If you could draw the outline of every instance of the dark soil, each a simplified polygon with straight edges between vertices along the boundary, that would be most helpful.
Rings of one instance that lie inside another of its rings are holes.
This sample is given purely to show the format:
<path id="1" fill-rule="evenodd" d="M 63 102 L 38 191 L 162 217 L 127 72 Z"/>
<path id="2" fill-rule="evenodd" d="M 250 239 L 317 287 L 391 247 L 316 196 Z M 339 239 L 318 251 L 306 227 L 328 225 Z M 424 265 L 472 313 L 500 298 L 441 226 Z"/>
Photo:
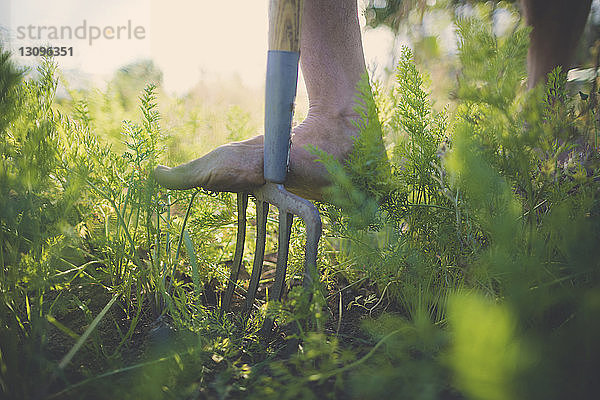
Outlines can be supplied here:
<path id="1" fill-rule="evenodd" d="M 125 309 L 119 301 L 115 303 L 59 377 L 53 378 L 46 393 L 56 393 L 70 386 L 102 374 L 146 361 L 150 355 L 157 357 L 157 348 L 177 340 L 177 336 L 167 316 L 160 317 L 153 311 L 147 296 L 142 302 L 138 320 L 129 339 L 122 343 L 122 338 L 129 330 L 138 310 L 138 300 L 133 293 L 129 301 L 129 308 Z M 372 342 L 360 328 L 362 318 L 367 314 L 364 307 L 351 304 L 358 298 L 366 298 L 367 294 L 375 292 L 375 287 L 367 282 L 360 286 L 347 287 L 349 282 L 340 281 L 330 291 L 328 299 L 328 318 L 325 328 L 325 333 L 337 335 L 341 346 L 347 348 L 372 347 Z M 61 308 L 54 313 L 55 318 L 78 335 L 83 334 L 92 320 L 112 298 L 112 294 L 99 284 L 89 284 L 70 288 L 62 291 Z M 121 385 L 128 386 L 129 373 L 125 372 L 85 384 L 79 389 L 72 390 L 59 398 L 80 398 L 85 392 L 85 398 L 105 398 L 108 393 Z M 276 325 L 272 337 L 261 340 L 264 349 L 270 349 L 270 360 L 285 359 L 297 351 L 299 343 L 284 338 L 294 333 L 293 327 Z M 75 344 L 75 339 L 50 324 L 47 336 L 46 357 L 57 364 Z M 259 289 L 256 297 L 258 302 L 264 302 L 267 289 L 274 279 L 276 256 L 268 253 L 265 258 Z M 225 284 L 214 279 L 204 285 L 202 301 L 207 308 L 217 312 L 217 300 L 223 293 Z M 240 354 L 240 362 L 252 365 L 265 360 L 266 353 L 257 354 L 251 351 Z M 231 309 L 233 315 L 241 314 L 246 296 L 235 292 Z M 205 388 L 201 397 L 218 398 L 218 393 L 209 388 Z M 214 364 L 213 378 L 218 380 L 218 374 L 225 367 Z M 109 382 L 112 388 L 109 392 L 102 390 L 94 395 L 96 389 Z M 191 283 L 191 277 L 180 274 L 177 279 Z M 247 280 L 239 282 L 242 287 L 247 287 Z M 342 304 L 342 313 L 340 314 L 340 295 Z"/>

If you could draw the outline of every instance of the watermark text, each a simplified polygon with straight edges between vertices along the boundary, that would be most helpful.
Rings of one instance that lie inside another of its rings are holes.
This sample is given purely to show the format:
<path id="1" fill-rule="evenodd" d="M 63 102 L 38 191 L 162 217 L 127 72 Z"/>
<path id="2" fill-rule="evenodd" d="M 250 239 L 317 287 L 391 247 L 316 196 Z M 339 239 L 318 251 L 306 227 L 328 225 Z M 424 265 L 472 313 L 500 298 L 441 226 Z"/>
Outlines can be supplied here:
<path id="1" fill-rule="evenodd" d="M 82 24 L 74 27 L 66 25 L 61 26 L 43 25 L 24 25 L 16 27 L 16 38 L 20 40 L 39 40 L 44 41 L 71 40 L 75 39 L 84 40 L 91 46 L 96 40 L 118 40 L 122 39 L 131 40 L 142 40 L 146 39 L 146 29 L 140 25 L 134 25 L 130 19 L 126 24 L 120 25 L 110 25 L 100 26 L 88 24 L 87 20 L 83 19 Z"/>

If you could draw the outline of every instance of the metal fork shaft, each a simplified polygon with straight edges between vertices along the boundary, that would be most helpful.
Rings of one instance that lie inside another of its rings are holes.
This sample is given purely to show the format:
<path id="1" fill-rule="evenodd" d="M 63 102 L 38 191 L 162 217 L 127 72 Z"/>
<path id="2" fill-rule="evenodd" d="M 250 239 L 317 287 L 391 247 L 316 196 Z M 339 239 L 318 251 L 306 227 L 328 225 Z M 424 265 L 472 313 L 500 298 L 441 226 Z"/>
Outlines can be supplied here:
<path id="1" fill-rule="evenodd" d="M 254 196 L 258 199 L 269 203 L 278 208 L 280 212 L 284 212 L 298 216 L 304 221 L 306 229 L 305 266 L 304 287 L 310 287 L 317 278 L 316 271 L 316 262 L 317 258 L 318 244 L 321 234 L 321 229 L 322 225 L 320 216 L 316 207 L 309 201 L 289 192 L 280 184 L 267 183 L 253 192 Z"/>

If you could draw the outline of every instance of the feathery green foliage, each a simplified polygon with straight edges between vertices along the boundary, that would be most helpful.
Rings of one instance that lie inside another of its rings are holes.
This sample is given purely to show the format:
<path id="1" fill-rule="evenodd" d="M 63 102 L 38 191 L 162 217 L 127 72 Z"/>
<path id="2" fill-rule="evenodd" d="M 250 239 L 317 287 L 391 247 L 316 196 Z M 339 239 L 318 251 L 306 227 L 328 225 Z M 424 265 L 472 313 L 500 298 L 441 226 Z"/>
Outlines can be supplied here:
<path id="1" fill-rule="evenodd" d="M 451 319 L 457 340 L 453 350 L 458 385 L 473 398 L 560 398 L 571 396 L 584 398 L 597 391 L 586 372 L 574 372 L 574 365 L 585 365 L 592 370 L 599 350 L 588 338 L 600 329 L 598 324 L 589 324 L 593 301 L 598 292 L 598 214 L 597 154 L 588 141 L 596 135 L 584 121 L 591 108 L 580 98 L 578 103 L 566 93 L 564 74 L 558 69 L 550 75 L 546 91 L 541 88 L 525 93 L 523 88 L 524 74 L 507 75 L 509 79 L 478 75 L 488 64 L 482 57 L 465 66 L 465 79 L 460 82 L 459 92 L 467 96 L 458 111 L 458 120 L 453 137 L 453 149 L 448 158 L 448 167 L 457 186 L 461 188 L 472 214 L 485 233 L 488 244 L 473 267 L 496 282 L 494 295 L 502 302 L 498 306 L 478 298 L 457 297 L 453 302 Z M 506 58 L 525 53 L 527 32 L 516 31 L 513 39 L 499 44 L 491 34 L 468 34 L 472 41 L 470 45 L 461 47 L 461 53 L 469 53 L 474 46 L 488 53 L 494 51 Z M 474 346 L 472 336 L 477 329 L 490 331 L 490 317 L 476 319 L 476 313 L 490 315 L 501 312 L 504 317 L 496 319 L 497 344 L 482 342 Z M 507 349 L 502 357 L 497 358 L 496 371 L 489 371 L 489 375 L 468 375 L 484 368 L 485 357 L 498 357 L 497 345 Z M 504 89 L 497 95 L 478 87 L 494 87 L 497 80 Z M 462 351 L 468 342 L 471 354 L 481 353 L 476 360 Z M 463 26 L 477 26 L 477 21 L 466 21 Z M 461 311 L 462 306 L 475 308 L 473 312 Z"/>
<path id="2" fill-rule="evenodd" d="M 517 25 L 506 37 L 496 37 L 488 20 L 478 16 L 458 21 L 460 62 L 455 113 L 437 112 L 411 50 L 402 50 L 392 91 L 364 79 L 359 85 L 357 135 L 352 153 L 343 163 L 312 147 L 335 181 L 327 193 L 330 204 L 322 204 L 326 232 L 319 249 L 322 283 L 328 293 L 306 293 L 300 286 L 291 287 L 284 301 L 265 310 L 264 303 L 247 323 L 235 314 L 220 316 L 214 306 L 226 281 L 233 250 L 236 215 L 233 195 L 225 193 L 177 192 L 161 190 L 149 176 L 155 165 L 173 152 L 164 132 L 172 130 L 158 112 L 159 87 L 149 83 L 141 92 L 139 114 L 135 118 L 125 72 L 119 75 L 119 85 L 96 98 L 83 91 L 57 105 L 55 67 L 51 60 L 44 60 L 36 76 L 27 78 L 11 64 L 9 54 L 0 52 L 0 391 L 6 398 L 117 398 L 299 398 L 383 398 L 440 399 L 585 398 L 598 392 L 595 376 L 600 354 L 598 237 L 600 233 L 597 140 L 598 93 L 570 96 L 564 72 L 555 70 L 545 86 L 528 91 L 525 86 L 526 29 Z M 230 107 L 222 126 L 231 141 L 251 135 L 252 121 L 243 108 Z M 303 225 L 294 221 L 288 276 L 296 279 L 302 269 Z M 285 338 L 263 341 L 256 334 L 265 315 L 276 318 Z M 202 113 L 176 101 L 177 110 L 196 133 Z M 274 252 L 276 220 L 269 214 L 267 252 Z M 125 122 L 105 121 L 112 111 Z M 256 219 L 253 207 L 249 207 L 249 226 Z M 245 252 L 245 266 L 250 264 L 252 252 Z"/>
<path id="3" fill-rule="evenodd" d="M 590 341 L 600 326 L 590 322 L 598 292 L 598 210 L 597 155 L 591 146 L 598 133 L 591 121 L 596 105 L 584 96 L 570 97 L 565 86 L 566 78 L 558 69 L 551 74 L 545 92 L 542 87 L 527 92 L 525 85 L 525 61 L 528 29 L 517 26 L 508 37 L 497 38 L 485 18 L 475 17 L 459 21 L 461 73 L 458 80 L 458 108 L 450 126 L 432 111 L 423 84 L 408 50 L 404 50 L 399 65 L 395 92 L 391 98 L 378 99 L 362 122 L 388 129 L 388 159 L 383 153 L 376 164 L 384 170 L 389 158 L 390 175 L 377 174 L 368 149 L 381 144 L 362 127 L 358 143 L 346 166 L 320 153 L 321 158 L 336 183 L 329 197 L 338 208 L 329 211 L 334 221 L 355 221 L 336 233 L 346 240 L 347 254 L 356 267 L 374 271 L 368 275 L 380 282 L 381 294 L 392 293 L 406 317 L 396 320 L 395 326 L 420 332 L 417 337 L 404 336 L 391 358 L 375 357 L 365 371 L 358 370 L 354 378 L 361 383 L 370 369 L 377 368 L 379 383 L 373 387 L 358 383 L 362 398 L 382 396 L 379 387 L 393 388 L 393 382 L 411 382 L 398 390 L 417 388 L 421 372 L 433 389 L 403 394 L 407 397 L 436 398 L 459 391 L 468 398 L 487 399 L 533 398 L 562 398 L 574 393 L 583 398 L 597 392 L 590 374 L 596 367 L 598 346 Z M 394 331 L 381 320 L 365 322 L 365 327 L 387 333 Z M 384 116 L 392 116 L 378 126 L 375 104 L 379 104 Z M 419 338 L 438 337 L 425 348 Z M 354 215 L 368 209 L 368 219 L 362 221 Z M 409 378 L 399 371 L 416 371 Z"/>
<path id="4" fill-rule="evenodd" d="M 358 111 L 361 117 L 359 124 L 360 134 L 355 141 L 354 149 L 345 165 L 316 150 L 335 182 L 328 194 L 328 198 L 336 207 L 328 207 L 328 212 L 349 250 L 348 258 L 361 260 L 355 267 L 367 269 L 368 276 L 377 281 L 381 289 L 387 287 L 400 298 L 407 312 L 415 314 L 423 310 L 438 319 L 442 317 L 436 303 L 446 296 L 445 291 L 449 283 L 455 284 L 462 279 L 455 266 L 469 255 L 460 233 L 463 223 L 455 198 L 448 187 L 440 156 L 448 142 L 446 134 L 447 124 L 445 114 L 434 113 L 425 90 L 423 78 L 416 68 L 410 50 L 404 49 L 397 69 L 396 86 L 386 99 L 379 93 L 373 96 L 367 81 L 362 81 Z M 390 104 L 389 119 L 380 123 L 375 101 Z M 392 143 L 387 153 L 383 140 L 383 127 L 390 131 Z"/>

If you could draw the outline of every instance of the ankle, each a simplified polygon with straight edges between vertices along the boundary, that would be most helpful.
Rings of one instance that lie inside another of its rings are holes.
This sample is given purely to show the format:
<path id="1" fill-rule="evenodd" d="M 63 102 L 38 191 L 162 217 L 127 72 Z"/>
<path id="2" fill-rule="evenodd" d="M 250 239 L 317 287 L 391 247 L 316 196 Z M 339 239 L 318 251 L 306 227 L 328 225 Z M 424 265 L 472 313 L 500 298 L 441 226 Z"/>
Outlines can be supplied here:
<path id="1" fill-rule="evenodd" d="M 320 104 L 311 102 L 306 119 L 303 123 L 315 123 L 324 127 L 329 126 L 332 128 L 354 129 L 354 125 L 359 118 L 359 114 L 354 110 L 355 104 L 348 105 L 330 104 Z"/>

